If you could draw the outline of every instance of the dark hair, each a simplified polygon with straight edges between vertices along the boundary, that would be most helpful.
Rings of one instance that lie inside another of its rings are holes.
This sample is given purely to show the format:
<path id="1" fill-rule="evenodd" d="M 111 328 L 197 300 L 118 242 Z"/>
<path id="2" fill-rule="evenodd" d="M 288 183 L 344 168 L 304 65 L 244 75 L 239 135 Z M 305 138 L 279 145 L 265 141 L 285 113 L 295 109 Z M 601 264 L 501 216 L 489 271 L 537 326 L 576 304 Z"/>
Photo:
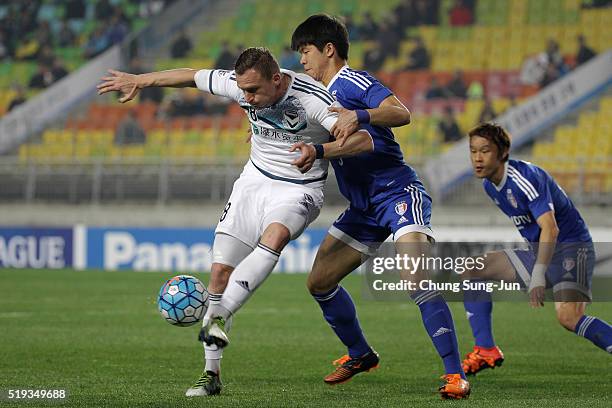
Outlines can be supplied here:
<path id="1" fill-rule="evenodd" d="M 296 28 L 292 36 L 291 46 L 292 50 L 297 51 L 302 47 L 308 45 L 314 45 L 318 50 L 322 52 L 325 45 L 329 43 L 333 44 L 340 58 L 344 60 L 348 60 L 349 43 L 348 36 L 348 32 L 345 25 L 337 18 L 324 14 L 317 14 L 309 17 Z"/>
<path id="2" fill-rule="evenodd" d="M 237 59 L 235 65 L 235 71 L 237 75 L 241 75 L 250 69 L 254 69 L 261 74 L 263 78 L 270 80 L 274 74 L 280 72 L 280 69 L 278 64 L 274 57 L 268 49 L 263 47 L 252 47 L 244 50 Z"/>
<path id="3" fill-rule="evenodd" d="M 476 136 L 482 137 L 490 141 L 496 145 L 498 149 L 498 157 L 504 162 L 508 161 L 511 142 L 510 134 L 502 127 L 496 124 L 486 123 L 482 123 L 469 131 L 469 137 Z"/>

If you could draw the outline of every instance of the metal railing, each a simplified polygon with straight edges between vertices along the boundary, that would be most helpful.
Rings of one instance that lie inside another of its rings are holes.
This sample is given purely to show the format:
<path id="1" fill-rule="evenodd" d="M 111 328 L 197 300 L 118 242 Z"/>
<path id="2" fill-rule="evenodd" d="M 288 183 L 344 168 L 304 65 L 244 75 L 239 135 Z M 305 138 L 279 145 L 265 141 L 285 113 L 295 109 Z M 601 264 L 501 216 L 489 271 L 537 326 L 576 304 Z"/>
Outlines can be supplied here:
<path id="1" fill-rule="evenodd" d="M 223 203 L 230 194 L 234 182 L 241 173 L 244 162 L 229 159 L 152 160 L 123 158 L 114 160 L 104 159 L 24 162 L 15 157 L 3 157 L 0 161 L 0 202 L 49 202 L 95 204 L 133 202 L 156 203 L 160 205 L 183 202 L 202 203 Z M 560 161 L 548 169 L 577 204 L 612 206 L 612 160 L 606 158 L 594 171 L 592 163 L 578 162 L 574 159 L 571 166 L 567 165 L 569 161 Z M 480 180 L 473 179 L 447 197 L 443 204 L 472 206 L 481 204 L 485 198 Z M 346 202 L 338 190 L 331 166 L 326 191 L 326 204 L 341 205 Z M 422 163 L 411 163 L 421 175 Z M 424 180 L 425 186 L 429 184 L 429 180 Z"/>

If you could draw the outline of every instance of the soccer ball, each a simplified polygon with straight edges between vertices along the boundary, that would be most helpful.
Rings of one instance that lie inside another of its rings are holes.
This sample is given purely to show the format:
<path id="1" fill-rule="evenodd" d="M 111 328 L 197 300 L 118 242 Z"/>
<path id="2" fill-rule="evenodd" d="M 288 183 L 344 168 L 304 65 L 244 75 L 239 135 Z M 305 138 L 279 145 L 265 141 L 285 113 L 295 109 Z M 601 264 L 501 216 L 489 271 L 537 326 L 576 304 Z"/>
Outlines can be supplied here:
<path id="1" fill-rule="evenodd" d="M 159 292 L 158 301 L 158 309 L 163 318 L 171 324 L 179 326 L 190 326 L 202 320 L 208 307 L 209 299 L 208 293 L 202 282 L 193 276 L 185 275 L 179 275 L 170 279 L 163 284 Z"/>

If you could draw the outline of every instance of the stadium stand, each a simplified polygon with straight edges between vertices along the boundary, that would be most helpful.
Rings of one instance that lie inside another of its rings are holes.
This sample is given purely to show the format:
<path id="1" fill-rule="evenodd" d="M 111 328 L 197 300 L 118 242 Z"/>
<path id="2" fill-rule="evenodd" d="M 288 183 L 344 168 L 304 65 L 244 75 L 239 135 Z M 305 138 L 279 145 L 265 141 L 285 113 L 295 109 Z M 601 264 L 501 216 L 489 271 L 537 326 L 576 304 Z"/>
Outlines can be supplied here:
<path id="1" fill-rule="evenodd" d="M 120 42 L 131 32 L 136 32 L 146 25 L 146 18 L 153 12 L 159 12 L 170 2 L 166 1 L 104 0 L 76 0 L 60 2 L 51 0 L 33 0 L 21 1 L 14 0 L 0 2 L 0 84 L 0 117 L 7 112 L 20 87 L 25 89 L 25 100 L 29 99 L 68 73 L 77 69 L 89 59 L 94 57 L 113 45 Z M 37 80 L 33 79 L 39 71 L 44 73 Z M 154 9 L 150 3 L 156 3 Z"/>
<path id="2" fill-rule="evenodd" d="M 284 0 L 244 0 L 234 15 L 222 20 L 214 31 L 204 31 L 194 35 L 193 46 L 186 57 L 178 59 L 160 59 L 153 62 L 156 70 L 183 66 L 212 67 L 219 59 L 222 51 L 231 52 L 249 46 L 267 45 L 278 57 L 289 40 L 293 28 L 308 15 L 317 12 L 347 16 L 352 24 L 349 28 L 352 37 L 350 65 L 355 68 L 363 68 L 368 52 L 384 47 L 389 48 L 376 75 L 413 111 L 413 124 L 396 130 L 396 135 L 408 159 L 417 163 L 448 148 L 439 129 L 440 116 L 449 106 L 462 134 L 483 118 L 497 115 L 539 91 L 539 84 L 525 84 L 522 78 L 526 62 L 547 55 L 550 60 L 559 55 L 557 76 L 575 67 L 579 35 L 583 35 L 592 51 L 601 54 L 612 42 L 612 32 L 605 23 L 612 20 L 612 8 L 588 8 L 579 0 L 486 0 L 465 2 L 473 16 L 463 21 L 453 14 L 454 1 L 406 1 L 342 0 L 299 2 Z M 96 101 L 86 111 L 73 115 L 62 130 L 46 130 L 39 140 L 20 147 L 19 156 L 22 161 L 70 160 L 134 158 L 173 160 L 220 157 L 241 160 L 248 156 L 249 145 L 241 142 L 246 138 L 247 124 L 238 107 L 220 105 L 221 109 L 204 109 L 204 115 L 188 116 L 164 116 L 164 106 L 172 95 L 167 92 L 161 105 L 147 101 L 129 106 L 121 106 L 114 102 Z M 572 160 L 590 152 L 583 151 L 584 141 L 605 138 L 608 147 L 612 136 L 610 121 L 603 112 L 609 112 L 609 100 L 605 98 L 598 112 L 583 112 L 576 126 L 562 126 L 556 130 L 554 142 L 537 142 L 532 151 L 534 158 L 554 167 L 564 160 Z M 147 135 L 145 142 L 139 145 L 118 145 L 113 142 L 116 128 L 130 110 L 134 110 L 137 119 Z M 612 191 L 608 150 L 600 165 L 590 164 L 589 171 L 600 175 L 583 188 Z M 407 70 L 417 37 L 421 39 L 431 58 L 430 69 Z M 434 78 L 442 87 L 442 97 L 427 98 L 428 88 Z M 582 186 L 576 176 L 567 175 L 561 183 L 571 191 Z M 380 31 L 373 39 L 366 30 L 366 16 L 370 16 Z M 30 63 L 16 62 L 15 74 L 25 78 Z M 458 75 L 465 90 L 458 93 L 449 84 Z M 80 36 L 91 33 L 94 26 L 91 22 L 84 24 Z M 81 53 L 70 61 L 73 67 L 83 61 Z M 397 47 L 390 47 L 389 39 L 397 39 Z M 0 95 L 0 102 L 11 99 L 5 94 Z M 485 112 L 486 101 L 491 101 Z"/>

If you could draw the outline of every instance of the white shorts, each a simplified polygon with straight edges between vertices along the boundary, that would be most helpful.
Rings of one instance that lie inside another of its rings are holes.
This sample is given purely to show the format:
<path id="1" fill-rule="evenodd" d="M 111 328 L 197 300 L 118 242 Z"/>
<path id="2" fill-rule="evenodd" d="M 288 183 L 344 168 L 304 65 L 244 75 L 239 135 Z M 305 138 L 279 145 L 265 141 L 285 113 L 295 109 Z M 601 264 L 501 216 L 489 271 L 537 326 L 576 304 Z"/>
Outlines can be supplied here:
<path id="1" fill-rule="evenodd" d="M 222 213 L 218 224 L 215 233 L 222 233 L 233 236 L 251 247 L 255 248 L 261 236 L 268 225 L 275 222 L 284 225 L 290 232 L 292 240 L 300 236 L 306 227 L 319 215 L 323 202 L 323 188 L 312 188 L 307 185 L 275 180 L 263 175 L 249 161 L 239 178 L 234 184 L 231 195 Z"/>

